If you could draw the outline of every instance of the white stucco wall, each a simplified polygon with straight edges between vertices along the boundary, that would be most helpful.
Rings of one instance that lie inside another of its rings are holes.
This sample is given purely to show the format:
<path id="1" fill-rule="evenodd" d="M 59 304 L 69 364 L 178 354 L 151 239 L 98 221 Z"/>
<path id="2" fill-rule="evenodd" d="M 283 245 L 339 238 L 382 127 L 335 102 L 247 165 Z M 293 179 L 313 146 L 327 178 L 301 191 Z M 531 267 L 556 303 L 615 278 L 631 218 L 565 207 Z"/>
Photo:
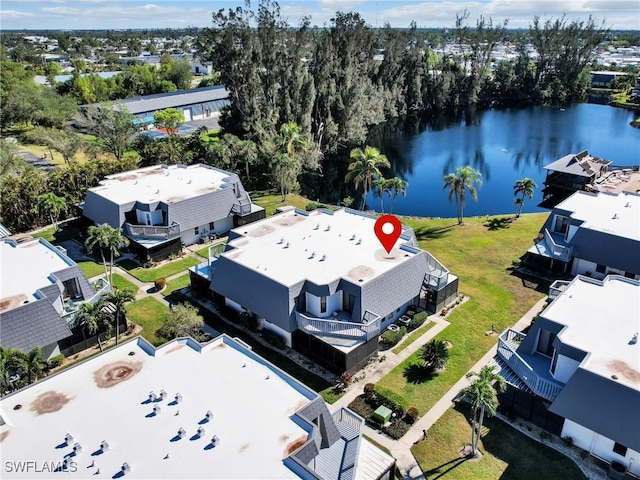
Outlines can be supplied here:
<path id="1" fill-rule="evenodd" d="M 625 457 L 613 452 L 614 441 L 608 438 L 598 434 L 570 420 L 565 419 L 561 437 L 571 437 L 574 445 L 608 462 L 616 461 L 627 466 L 631 465 L 631 473 L 640 477 L 640 453 L 628 448 Z"/>
<path id="2" fill-rule="evenodd" d="M 567 383 L 568 380 L 573 374 L 579 366 L 579 362 L 563 355 L 559 355 L 556 364 L 556 368 L 553 377 L 560 382 Z"/>
<path id="3" fill-rule="evenodd" d="M 573 264 L 572 271 L 572 275 L 584 274 L 588 271 L 591 272 L 593 278 L 597 278 L 601 279 L 604 278 L 604 275 L 597 273 L 596 270 L 597 264 L 586 260 L 582 259 L 575 258 Z"/>

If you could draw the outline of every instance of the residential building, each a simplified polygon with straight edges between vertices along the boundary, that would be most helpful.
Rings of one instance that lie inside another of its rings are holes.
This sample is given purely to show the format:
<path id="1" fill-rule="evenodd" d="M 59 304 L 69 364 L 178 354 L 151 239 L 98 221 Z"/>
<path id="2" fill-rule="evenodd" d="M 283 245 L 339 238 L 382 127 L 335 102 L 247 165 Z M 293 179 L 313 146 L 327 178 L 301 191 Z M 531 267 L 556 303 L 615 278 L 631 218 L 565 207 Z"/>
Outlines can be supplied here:
<path id="1" fill-rule="evenodd" d="M 109 283 L 102 279 L 95 286 L 90 283 L 75 262 L 69 258 L 63 250 L 55 247 L 42 238 L 26 240 L 21 242 L 8 238 L 0 241 L 0 272 L 0 344 L 6 348 L 18 348 L 26 353 L 36 347 L 42 347 L 44 359 L 48 359 L 62 352 L 73 351 L 74 340 L 74 317 L 81 304 L 85 302 L 95 303 L 109 288 Z"/>
<path id="2" fill-rule="evenodd" d="M 123 105 L 132 114 L 142 121 L 153 123 L 153 116 L 155 112 L 170 108 L 174 108 L 182 112 L 185 122 L 218 117 L 220 111 L 230 103 L 228 92 L 224 86 L 213 86 L 166 93 L 156 94 L 130 98 L 114 102 L 115 106 Z"/>
<path id="3" fill-rule="evenodd" d="M 364 419 L 345 407 L 330 412 L 322 397 L 259 356 L 241 342 L 222 335 L 202 346 L 189 338 L 177 339 L 155 348 L 140 336 L 0 400 L 0 431 L 3 478 L 12 479 L 58 476 L 69 478 L 118 478 L 123 477 L 165 479 L 187 478 L 254 479 L 324 479 L 392 480 L 395 460 L 363 437 Z"/>
<path id="4" fill-rule="evenodd" d="M 499 338 L 497 362 L 502 366 L 502 375 L 534 398 L 526 399 L 512 389 L 511 397 L 501 399 L 502 407 L 533 419 L 536 423 L 544 422 L 547 414 L 560 420 L 558 433 L 564 438 L 570 438 L 572 443 L 607 462 L 617 462 L 625 466 L 636 476 L 640 475 L 640 402 L 640 346 L 638 339 L 640 312 L 640 281 L 611 274 L 602 280 L 579 276 L 567 284 L 554 285 L 550 296 L 553 300 L 539 316 L 526 335 L 511 329 L 504 332 Z"/>
<path id="5" fill-rule="evenodd" d="M 594 87 L 607 88 L 611 88 L 613 81 L 624 76 L 628 75 L 628 73 L 623 71 L 617 71 L 604 70 L 600 71 L 591 71 L 591 86 Z"/>
<path id="6" fill-rule="evenodd" d="M 182 250 L 182 245 L 191 245 L 203 239 L 228 232 L 231 228 L 265 217 L 264 209 L 253 204 L 237 175 L 232 173 L 202 164 L 188 165 L 159 165 L 107 176 L 96 187 L 88 189 L 84 202 L 80 206 L 83 210 L 83 216 L 97 225 L 106 223 L 115 228 L 121 228 L 130 241 L 130 249 L 144 261 L 158 261 Z"/>
<path id="7" fill-rule="evenodd" d="M 528 268 L 556 275 L 569 275 L 574 276 L 580 274 L 601 278 L 610 273 L 623 275 L 632 278 L 640 279 L 640 197 L 639 193 L 591 193 L 578 191 L 555 207 L 546 221 L 533 246 L 528 250 L 524 262 Z"/>
<path id="8" fill-rule="evenodd" d="M 389 254 L 374 235 L 375 217 L 348 209 L 333 211 L 321 209 L 310 212 L 289 210 L 255 223 L 231 230 L 225 252 L 211 258 L 209 262 L 191 269 L 192 283 L 202 282 L 209 285 L 215 302 L 240 311 L 247 310 L 259 317 L 260 326 L 283 336 L 287 345 L 301 352 L 337 373 L 359 370 L 378 350 L 378 335 L 413 305 L 435 312 L 456 299 L 459 279 L 429 253 L 420 249 L 412 229 L 405 226 Z"/>

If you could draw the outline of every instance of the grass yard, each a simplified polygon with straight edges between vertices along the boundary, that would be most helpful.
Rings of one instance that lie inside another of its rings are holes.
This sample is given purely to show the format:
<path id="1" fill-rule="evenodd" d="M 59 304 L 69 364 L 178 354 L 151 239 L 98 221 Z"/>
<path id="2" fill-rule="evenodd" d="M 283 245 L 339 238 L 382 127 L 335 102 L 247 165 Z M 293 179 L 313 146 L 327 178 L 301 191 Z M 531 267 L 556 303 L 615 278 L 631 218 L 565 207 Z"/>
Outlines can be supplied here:
<path id="1" fill-rule="evenodd" d="M 311 202 L 310 200 L 295 194 L 288 194 L 285 201 L 283 203 L 281 194 L 268 191 L 252 191 L 250 195 L 252 202 L 266 209 L 266 216 L 272 215 L 278 207 L 290 205 L 302 210 L 305 210 L 306 205 Z"/>
<path id="2" fill-rule="evenodd" d="M 134 295 L 138 293 L 139 288 L 133 283 L 129 281 L 120 275 L 115 273 L 113 275 L 113 286 L 119 290 L 123 290 L 129 287 L 133 291 Z"/>
<path id="3" fill-rule="evenodd" d="M 414 341 L 436 325 L 435 322 L 431 322 L 428 318 L 425 323 L 415 330 L 410 333 L 396 346 L 392 350 L 393 353 L 397 354 L 399 353 L 413 343 Z"/>
<path id="4" fill-rule="evenodd" d="M 483 436 L 479 444 L 479 449 L 482 454 L 482 459 L 465 460 L 460 454 L 462 446 L 470 443 L 471 429 L 468 419 L 472 415 L 469 406 L 461 402 L 449 410 L 429 429 L 427 441 L 420 442 L 412 447 L 412 451 L 427 479 L 440 478 L 444 480 L 496 480 L 534 480 L 543 479 L 547 480 L 580 479 L 586 478 L 572 460 L 554 450 L 531 439 L 497 418 L 485 419 L 483 426 Z"/>
<path id="5" fill-rule="evenodd" d="M 163 296 L 167 296 L 185 287 L 190 286 L 190 280 L 189 273 L 185 273 L 185 274 L 168 281 L 165 287 L 161 293 Z"/>
<path id="6" fill-rule="evenodd" d="M 126 305 L 126 310 L 128 319 L 142 327 L 141 335 L 155 346 L 161 345 L 164 341 L 156 336 L 156 332 L 162 325 L 169 308 L 158 300 L 152 297 L 146 297 Z"/>
<path id="7" fill-rule="evenodd" d="M 73 238 L 78 238 L 79 234 L 79 230 L 74 226 L 67 224 L 69 223 L 61 222 L 57 231 L 52 226 L 46 229 L 36 232 L 30 234 L 35 238 L 43 238 L 53 244 L 72 239 Z"/>
<path id="8" fill-rule="evenodd" d="M 454 309 L 447 320 L 452 324 L 435 337 L 441 340 L 447 340 L 453 343 L 446 371 L 434 376 L 425 375 L 418 357 L 419 352 L 414 353 L 379 381 L 378 385 L 392 390 L 405 400 L 404 407 L 414 405 L 423 416 L 496 342 L 496 337 L 486 335 L 493 324 L 498 332 L 512 325 L 540 299 L 545 295 L 548 285 L 539 285 L 534 289 L 533 281 L 525 281 L 510 270 L 512 260 L 521 256 L 531 244 L 548 214 L 526 214 L 513 222 L 500 219 L 488 220 L 481 218 L 466 218 L 464 226 L 456 226 L 453 219 L 402 219 L 407 224 L 414 228 L 421 248 L 430 252 L 448 268 L 460 278 L 459 291 L 469 296 L 469 300 Z"/>
<path id="9" fill-rule="evenodd" d="M 98 275 L 104 275 L 105 270 L 103 264 L 92 261 L 81 261 L 76 263 L 80 268 L 87 278 L 91 278 Z"/>
<path id="10" fill-rule="evenodd" d="M 153 282 L 158 278 L 162 277 L 166 278 L 186 270 L 191 267 L 200 263 L 200 261 L 191 256 L 187 256 L 179 259 L 173 260 L 159 267 L 153 268 L 144 268 L 139 266 L 134 262 L 128 259 L 118 262 L 119 266 L 125 269 L 132 275 L 142 282 Z"/>

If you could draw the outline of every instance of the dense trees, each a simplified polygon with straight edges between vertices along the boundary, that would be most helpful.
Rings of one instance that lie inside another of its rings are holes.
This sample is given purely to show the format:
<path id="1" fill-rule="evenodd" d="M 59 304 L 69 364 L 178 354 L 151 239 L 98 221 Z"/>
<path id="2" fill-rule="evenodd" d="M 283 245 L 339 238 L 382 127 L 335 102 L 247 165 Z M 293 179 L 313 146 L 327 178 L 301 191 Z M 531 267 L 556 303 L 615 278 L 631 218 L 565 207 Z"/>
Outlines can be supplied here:
<path id="1" fill-rule="evenodd" d="M 137 127 L 134 122 L 135 118 L 122 104 L 113 106 L 109 104 L 87 106 L 75 119 L 79 127 L 95 137 L 96 142 L 102 149 L 105 152 L 113 154 L 117 161 L 122 159 L 125 153 L 130 147 L 134 139 L 133 136 L 137 131 Z"/>
<path id="2" fill-rule="evenodd" d="M 380 167 L 390 168 L 390 164 L 386 156 L 380 153 L 380 151 L 374 147 L 366 146 L 364 150 L 359 148 L 353 149 L 350 154 L 350 158 L 354 161 L 348 165 L 348 172 L 345 178 L 345 182 L 352 182 L 357 186 L 362 184 L 363 194 L 361 202 L 361 211 L 366 207 L 366 197 L 371 188 L 374 178 L 382 178 Z"/>
<path id="3" fill-rule="evenodd" d="M 162 326 L 157 330 L 156 334 L 167 341 L 175 338 L 190 336 L 199 340 L 202 336 L 201 330 L 204 325 L 203 317 L 199 314 L 196 307 L 188 303 L 180 303 L 173 306 L 171 310 L 167 313 L 165 320 Z"/>

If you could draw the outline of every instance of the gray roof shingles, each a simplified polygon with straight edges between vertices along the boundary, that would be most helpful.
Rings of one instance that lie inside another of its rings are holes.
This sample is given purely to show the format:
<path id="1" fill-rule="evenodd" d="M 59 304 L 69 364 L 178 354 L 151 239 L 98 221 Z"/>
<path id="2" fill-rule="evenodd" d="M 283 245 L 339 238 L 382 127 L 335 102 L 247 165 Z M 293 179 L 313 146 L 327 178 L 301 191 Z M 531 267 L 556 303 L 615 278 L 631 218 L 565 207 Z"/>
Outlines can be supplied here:
<path id="1" fill-rule="evenodd" d="M 49 300 L 45 298 L 0 314 L 0 343 L 3 347 L 12 348 L 18 348 L 26 353 L 35 347 L 41 347 L 49 345 L 68 337 L 72 334 Z"/>

